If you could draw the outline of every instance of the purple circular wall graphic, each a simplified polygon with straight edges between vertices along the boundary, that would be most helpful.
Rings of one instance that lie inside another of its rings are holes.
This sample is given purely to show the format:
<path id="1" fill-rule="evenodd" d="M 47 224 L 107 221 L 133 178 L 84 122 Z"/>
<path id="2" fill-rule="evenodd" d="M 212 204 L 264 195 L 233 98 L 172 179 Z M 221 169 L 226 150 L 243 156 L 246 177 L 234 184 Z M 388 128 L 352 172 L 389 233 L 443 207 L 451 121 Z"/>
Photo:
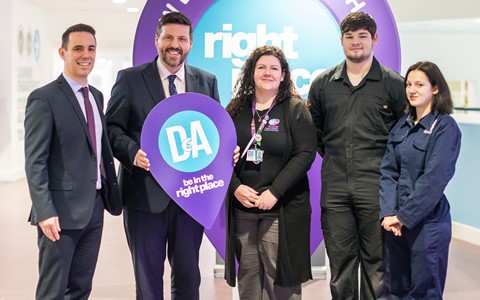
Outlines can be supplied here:
<path id="1" fill-rule="evenodd" d="M 377 31 L 380 41 L 375 48 L 375 56 L 382 63 L 400 73 L 401 61 L 400 44 L 397 27 L 392 13 L 386 0 L 348 0 L 344 1 L 334 0 L 311 0 L 318 1 L 325 6 L 339 23 L 345 16 L 354 11 L 362 11 L 373 16 L 377 24 Z M 151 61 L 158 54 L 154 44 L 154 38 L 158 21 L 164 13 L 175 11 L 180 11 L 189 17 L 194 28 L 204 12 L 216 1 L 214 0 L 207 0 L 199 1 L 183 0 L 173 1 L 173 6 L 169 1 L 161 0 L 148 0 L 141 15 L 137 28 L 134 42 L 133 57 L 133 64 L 137 65 Z M 272 7 L 272 11 L 276 8 L 281 9 L 280 5 Z"/>
<path id="2" fill-rule="evenodd" d="M 400 73 L 401 64 L 400 45 L 396 24 L 388 4 L 386 0 L 311 0 L 328 10 L 335 22 L 339 24 L 342 19 L 351 12 L 362 11 L 371 15 L 377 23 L 377 32 L 379 36 L 379 41 L 375 47 L 375 57 L 384 65 Z M 194 28 L 205 13 L 210 7 L 221 0 L 205 0 L 201 1 L 183 0 L 148 0 L 139 21 L 134 42 L 133 57 L 134 65 L 150 62 L 156 57 L 157 53 L 154 43 L 154 39 L 158 20 L 166 13 L 173 11 L 180 11 L 190 18 Z M 320 200 L 321 180 L 320 176 L 321 162 L 321 157 L 318 155 L 308 174 L 310 183 L 312 212 L 311 231 L 311 253 L 313 253 L 323 239 L 320 221 Z M 206 229 L 206 234 L 222 257 L 225 253 L 225 209 L 222 207 L 210 229 Z M 282 9 L 280 2 L 286 2 L 294 0 L 280 0 L 272 8 L 270 15 L 275 16 L 275 9 Z M 239 12 L 232 18 L 242 18 L 248 21 L 248 16 L 237 15 L 243 12 Z M 219 78 L 219 85 L 225 84 L 224 78 Z M 194 40 L 194 48 L 199 47 Z M 248 7 L 248 0 L 244 0 L 245 4 Z M 232 36 L 237 32 L 231 30 Z M 202 34 L 194 30 L 196 35 Z M 267 16 L 264 23 L 268 23 Z M 210 22 L 217 22 L 213 18 Z"/>

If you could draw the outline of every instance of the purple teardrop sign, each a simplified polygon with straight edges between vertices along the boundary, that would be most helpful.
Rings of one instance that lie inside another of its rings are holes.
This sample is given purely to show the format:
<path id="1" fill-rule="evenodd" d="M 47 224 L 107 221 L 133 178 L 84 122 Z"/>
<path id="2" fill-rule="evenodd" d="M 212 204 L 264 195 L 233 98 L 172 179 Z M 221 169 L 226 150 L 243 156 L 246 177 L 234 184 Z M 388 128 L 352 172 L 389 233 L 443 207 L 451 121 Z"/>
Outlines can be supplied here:
<path id="1" fill-rule="evenodd" d="M 150 162 L 150 170 L 154 177 L 161 186 L 175 202 L 198 222 L 208 229 L 212 226 L 215 221 L 228 189 L 233 169 L 232 157 L 236 144 L 236 132 L 230 116 L 220 104 L 208 96 L 196 93 L 184 93 L 172 96 L 162 101 L 153 108 L 145 120 L 141 136 L 141 147 L 148 155 Z"/>

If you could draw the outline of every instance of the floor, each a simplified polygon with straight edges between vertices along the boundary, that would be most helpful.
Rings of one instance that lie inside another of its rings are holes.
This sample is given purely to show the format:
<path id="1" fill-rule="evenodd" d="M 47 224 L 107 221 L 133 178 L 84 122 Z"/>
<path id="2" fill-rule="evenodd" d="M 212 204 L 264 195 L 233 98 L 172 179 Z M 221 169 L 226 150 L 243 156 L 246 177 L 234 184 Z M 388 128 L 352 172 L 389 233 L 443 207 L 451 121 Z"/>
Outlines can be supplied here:
<path id="1" fill-rule="evenodd" d="M 27 223 L 27 218 L 30 205 L 27 187 L 25 179 L 13 182 L 0 184 L 0 226 L 3 237 L 0 243 L 0 300 L 14 300 L 33 299 L 37 277 L 37 255 L 36 236 L 34 228 Z M 104 233 L 99 260 L 94 280 L 94 286 L 90 299 L 94 300 L 127 299 L 134 299 L 134 281 L 130 258 L 125 239 L 121 217 L 106 215 Z M 480 299 L 480 277 L 478 271 L 480 264 L 480 247 L 457 240 L 453 240 L 450 249 L 450 256 L 447 283 L 444 299 L 455 300 Z M 215 252 L 209 241 L 205 237 L 201 250 L 201 268 L 202 274 L 201 299 L 237 299 L 232 290 L 223 279 L 214 277 Z M 330 299 L 327 280 L 313 280 L 303 285 L 303 299 Z M 169 285 L 169 277 L 165 276 L 165 287 Z M 165 290 L 165 295 L 169 295 L 169 290 Z"/>

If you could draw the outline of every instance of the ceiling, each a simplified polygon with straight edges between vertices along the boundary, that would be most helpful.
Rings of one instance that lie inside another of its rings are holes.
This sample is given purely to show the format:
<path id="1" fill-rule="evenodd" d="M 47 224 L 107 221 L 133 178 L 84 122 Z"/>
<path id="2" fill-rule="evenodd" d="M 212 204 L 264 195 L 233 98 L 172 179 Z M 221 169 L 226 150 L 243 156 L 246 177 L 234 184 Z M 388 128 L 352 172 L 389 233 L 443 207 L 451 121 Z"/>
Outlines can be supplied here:
<path id="1" fill-rule="evenodd" d="M 103 12 L 123 12 L 127 13 L 125 9 L 132 7 L 137 7 L 140 14 L 147 0 L 124 0 L 126 3 L 114 3 L 113 0 L 19 0 L 19 1 L 31 4 L 42 8 L 49 9 L 54 9 L 57 11 L 73 11 L 86 12 L 90 11 Z"/>
<path id="2" fill-rule="evenodd" d="M 401 31 L 408 32 L 448 32 L 455 33 L 464 32 L 473 33 L 480 32 L 480 14 L 476 15 L 480 10 L 480 2 L 465 0 L 456 0 L 456 5 L 452 9 L 452 2 L 448 0 L 435 0 L 435 6 L 428 1 L 408 0 L 389 0 L 388 3 L 397 22 L 398 27 Z M 28 3 L 46 9 L 51 9 L 58 12 L 73 13 L 78 12 L 82 13 L 89 12 L 113 14 L 118 18 L 118 14 L 125 13 L 131 17 L 132 13 L 127 13 L 127 8 L 135 7 L 140 10 L 133 14 L 139 16 L 148 0 L 122 0 L 126 2 L 118 4 L 111 0 L 12 0 Z"/>

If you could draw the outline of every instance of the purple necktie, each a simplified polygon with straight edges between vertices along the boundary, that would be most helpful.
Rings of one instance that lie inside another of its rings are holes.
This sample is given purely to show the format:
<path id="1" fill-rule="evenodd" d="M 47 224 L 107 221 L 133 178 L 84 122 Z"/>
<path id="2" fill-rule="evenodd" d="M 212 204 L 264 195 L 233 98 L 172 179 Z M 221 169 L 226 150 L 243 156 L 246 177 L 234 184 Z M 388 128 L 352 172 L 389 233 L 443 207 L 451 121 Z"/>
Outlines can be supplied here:
<path id="1" fill-rule="evenodd" d="M 177 93 L 176 87 L 174 83 L 175 80 L 177 76 L 172 74 L 168 76 L 169 84 L 169 90 L 170 96 L 176 95 Z"/>
<path id="2" fill-rule="evenodd" d="M 93 109 L 89 99 L 89 92 L 88 87 L 84 87 L 82 88 L 81 88 L 84 99 L 85 108 L 86 112 L 87 119 L 87 123 L 89 130 L 90 137 L 91 139 L 95 155 L 97 150 L 96 145 L 96 139 L 95 122 L 94 118 Z"/>

